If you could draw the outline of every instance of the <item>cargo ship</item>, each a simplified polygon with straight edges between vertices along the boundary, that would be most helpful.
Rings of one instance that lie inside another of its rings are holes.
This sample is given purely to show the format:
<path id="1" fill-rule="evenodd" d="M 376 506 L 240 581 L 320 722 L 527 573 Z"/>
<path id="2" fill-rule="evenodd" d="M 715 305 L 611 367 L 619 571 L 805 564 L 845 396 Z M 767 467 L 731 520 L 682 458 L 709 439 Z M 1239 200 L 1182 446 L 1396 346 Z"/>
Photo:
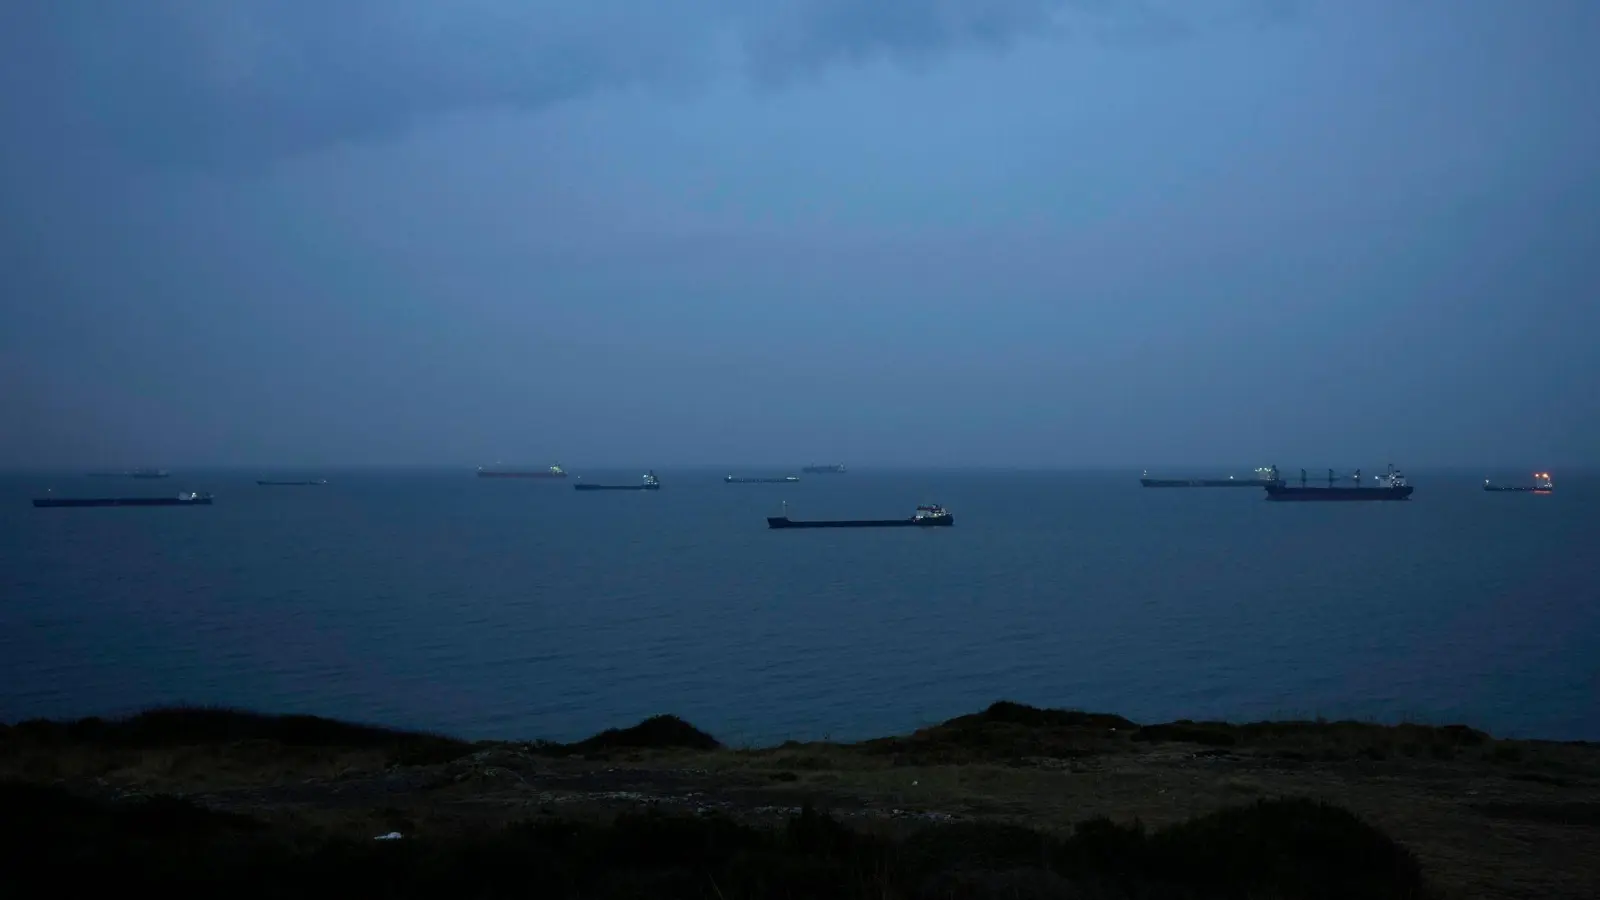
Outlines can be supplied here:
<path id="1" fill-rule="evenodd" d="M 327 479 L 310 479 L 308 480 L 257 480 L 258 486 L 306 486 L 323 485 L 327 484 Z"/>
<path id="2" fill-rule="evenodd" d="M 1485 479 L 1483 490 L 1489 492 L 1518 492 L 1547 494 L 1553 492 L 1553 482 L 1549 473 L 1534 473 L 1535 482 L 1531 485 L 1501 485 L 1493 484 L 1490 480 Z"/>
<path id="3" fill-rule="evenodd" d="M 477 468 L 477 477 L 482 478 L 548 479 L 564 479 L 568 477 L 566 472 L 560 465 L 553 465 L 543 470 L 494 469 L 482 467 Z"/>
<path id="4" fill-rule="evenodd" d="M 1363 485 L 1360 470 L 1356 470 L 1352 478 L 1353 484 L 1339 485 L 1332 469 L 1328 470 L 1328 483 L 1326 487 L 1308 486 L 1306 472 L 1302 468 L 1299 486 L 1289 486 L 1276 478 L 1265 485 L 1268 499 L 1278 501 L 1357 501 L 1408 500 L 1414 488 L 1406 482 L 1404 475 L 1391 464 L 1384 476 L 1378 477 L 1379 484 L 1372 486 Z M 1276 466 L 1273 472 L 1276 477 Z"/>
<path id="5" fill-rule="evenodd" d="M 725 476 L 725 483 L 732 484 L 781 484 L 796 483 L 800 480 L 798 476 L 771 476 L 745 477 L 730 475 Z"/>
<path id="6" fill-rule="evenodd" d="M 212 497 L 209 493 L 187 492 L 170 497 L 73 498 L 57 497 L 33 498 L 32 503 L 35 508 L 63 507 L 119 507 L 182 506 L 212 505 Z"/>
<path id="7" fill-rule="evenodd" d="M 783 515 L 776 517 L 768 517 L 767 521 L 770 529 L 815 528 L 868 528 L 891 527 L 933 527 L 953 525 L 953 515 L 940 505 L 917 506 L 914 516 L 896 519 L 858 520 L 792 520 L 787 515 L 787 502 L 784 502 Z"/>
<path id="8" fill-rule="evenodd" d="M 89 473 L 90 477 L 109 478 L 161 479 L 170 477 L 170 472 L 163 469 L 154 469 L 142 468 L 119 472 L 97 472 Z"/>
<path id="9" fill-rule="evenodd" d="M 1139 480 L 1144 487 L 1258 487 L 1278 481 L 1275 468 L 1269 467 L 1262 467 L 1255 470 L 1255 477 L 1239 479 L 1232 476 L 1221 478 L 1182 479 L 1174 478 L 1151 478 L 1146 470 Z"/>
<path id="10" fill-rule="evenodd" d="M 844 474 L 847 470 L 845 464 L 813 464 L 802 467 L 802 472 L 806 474 Z"/>
<path id="11" fill-rule="evenodd" d="M 652 469 L 644 475 L 642 482 L 635 484 L 600 484 L 579 482 L 574 484 L 574 489 L 580 491 L 598 491 L 602 490 L 619 491 L 654 491 L 660 489 L 659 481 Z"/>

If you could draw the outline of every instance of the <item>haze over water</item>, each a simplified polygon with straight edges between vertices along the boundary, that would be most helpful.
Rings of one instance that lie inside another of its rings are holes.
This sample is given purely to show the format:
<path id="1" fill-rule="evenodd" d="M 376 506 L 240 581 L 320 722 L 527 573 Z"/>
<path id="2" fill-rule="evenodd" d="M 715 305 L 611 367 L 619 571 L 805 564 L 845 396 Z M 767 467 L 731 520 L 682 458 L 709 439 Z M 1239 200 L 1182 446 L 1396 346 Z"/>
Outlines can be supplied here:
<path id="1" fill-rule="evenodd" d="M 469 470 L 329 472 L 326 487 L 256 488 L 256 472 L 180 472 L 134 493 L 200 488 L 218 493 L 213 508 L 32 510 L 26 499 L 50 486 L 87 494 L 107 487 L 81 475 L 9 477 L 0 488 L 0 720 L 125 712 L 159 702 L 188 701 L 314 713 L 485 736 L 572 738 L 668 711 L 732 741 L 763 743 L 790 738 L 858 738 L 911 729 L 1003 699 L 1116 712 L 1141 720 L 1330 715 L 1468 723 L 1503 734 L 1600 740 L 1600 601 L 1592 552 L 1600 479 L 1559 475 L 1553 496 L 1484 494 L 1479 472 L 1409 472 L 1418 492 L 1410 503 L 1270 504 L 1254 489 L 1140 489 L 1136 472 L 857 471 L 784 485 L 722 485 L 720 470 L 667 470 L 660 493 L 579 494 L 563 483 L 478 481 Z M 795 517 L 907 516 L 918 502 L 943 502 L 957 515 L 954 529 L 772 533 L 763 522 L 786 498 Z M 634 480 L 638 471 L 578 471 L 589 478 Z"/>

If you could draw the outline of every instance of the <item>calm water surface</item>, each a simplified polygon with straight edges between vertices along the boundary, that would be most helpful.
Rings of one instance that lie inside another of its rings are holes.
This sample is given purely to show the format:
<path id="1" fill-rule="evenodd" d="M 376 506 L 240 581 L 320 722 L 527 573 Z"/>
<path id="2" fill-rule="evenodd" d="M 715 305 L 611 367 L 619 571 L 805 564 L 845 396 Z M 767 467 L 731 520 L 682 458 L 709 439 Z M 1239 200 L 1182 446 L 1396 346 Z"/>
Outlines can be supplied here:
<path id="1" fill-rule="evenodd" d="M 1137 720 L 1314 715 L 1463 721 L 1507 735 L 1600 740 L 1600 478 L 1559 477 L 1553 496 L 1484 494 L 1479 473 L 1410 473 L 1418 491 L 1410 503 L 1272 504 L 1255 489 L 1140 489 L 1136 473 L 869 472 L 807 477 L 798 485 L 722 485 L 720 472 L 662 471 L 660 493 L 574 493 L 569 483 L 476 480 L 470 472 L 326 472 L 326 487 L 256 487 L 254 478 L 282 473 L 179 473 L 162 482 L 15 475 L 0 481 L 0 718 L 110 714 L 177 700 L 305 712 L 485 736 L 574 738 L 660 712 L 675 712 L 730 741 L 756 743 L 815 737 L 855 738 L 907 730 L 1003 699 L 1122 713 Z M 763 521 L 786 497 L 793 517 L 908 516 L 917 503 L 942 502 L 957 515 L 954 529 L 770 532 Z M 27 500 L 52 486 L 61 494 L 216 492 L 212 508 L 33 510 Z M 637 480 L 639 472 L 584 472 L 592 480 Z"/>

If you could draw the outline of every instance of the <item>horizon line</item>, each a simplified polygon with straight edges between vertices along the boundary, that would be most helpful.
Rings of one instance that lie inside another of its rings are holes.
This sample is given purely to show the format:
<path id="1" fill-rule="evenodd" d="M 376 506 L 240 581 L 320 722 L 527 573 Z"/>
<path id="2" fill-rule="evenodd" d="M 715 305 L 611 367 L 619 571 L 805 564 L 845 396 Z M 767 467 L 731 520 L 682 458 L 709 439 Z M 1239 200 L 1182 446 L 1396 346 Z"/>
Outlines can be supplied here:
<path id="1" fill-rule="evenodd" d="M 0 474 L 123 473 L 146 469 L 165 471 L 249 471 L 280 472 L 386 470 L 475 470 L 497 466 L 542 469 L 554 464 L 572 472 L 573 466 L 561 463 L 367 462 L 192 462 L 159 466 L 64 464 L 38 465 L 18 464 L 0 465 Z M 1157 474 L 1250 473 L 1258 466 L 1200 462 L 1140 464 L 1130 463 L 1022 463 L 950 464 L 892 462 L 845 463 L 848 471 L 969 471 L 980 472 L 1113 471 L 1117 472 L 1148 471 Z M 734 474 L 759 473 L 800 474 L 803 467 L 830 463 L 785 464 L 761 462 L 684 462 L 650 463 L 601 461 L 580 464 L 585 468 L 605 470 L 643 468 L 717 471 Z M 1600 468 L 1600 463 L 1519 465 L 1503 463 L 1454 463 L 1430 462 L 1399 466 L 1403 469 L 1503 472 L 1517 471 L 1584 470 Z M 1328 469 L 1326 462 L 1308 466 L 1279 467 L 1281 471 L 1304 468 L 1310 471 Z M 1379 464 L 1333 465 L 1335 471 L 1363 469 Z"/>

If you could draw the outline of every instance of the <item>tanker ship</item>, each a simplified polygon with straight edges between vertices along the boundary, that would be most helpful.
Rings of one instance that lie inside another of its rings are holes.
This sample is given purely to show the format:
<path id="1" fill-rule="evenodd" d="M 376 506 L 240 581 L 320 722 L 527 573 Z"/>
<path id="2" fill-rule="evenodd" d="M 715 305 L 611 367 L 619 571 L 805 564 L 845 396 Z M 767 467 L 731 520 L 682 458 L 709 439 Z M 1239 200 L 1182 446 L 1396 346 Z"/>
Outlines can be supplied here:
<path id="1" fill-rule="evenodd" d="M 1232 476 L 1225 478 L 1151 478 L 1146 470 L 1139 479 L 1143 487 L 1259 487 L 1277 480 L 1275 468 L 1269 467 L 1256 468 L 1253 478 L 1236 478 Z"/>
<path id="2" fill-rule="evenodd" d="M 813 520 L 793 520 L 787 516 L 787 501 L 783 505 L 783 514 L 777 517 L 768 517 L 767 521 L 770 529 L 829 528 L 931 527 L 953 526 L 953 514 L 937 504 L 917 506 L 914 516 L 895 519 Z"/>
<path id="3" fill-rule="evenodd" d="M 1535 473 L 1533 485 L 1503 485 L 1495 484 L 1486 479 L 1482 490 L 1489 492 L 1517 492 L 1547 494 L 1553 492 L 1553 482 L 1549 473 Z"/>
<path id="4" fill-rule="evenodd" d="M 563 479 L 568 477 L 566 472 L 560 465 L 553 465 L 543 470 L 530 470 L 508 469 L 478 467 L 477 472 L 477 477 L 482 478 L 552 479 Z"/>

